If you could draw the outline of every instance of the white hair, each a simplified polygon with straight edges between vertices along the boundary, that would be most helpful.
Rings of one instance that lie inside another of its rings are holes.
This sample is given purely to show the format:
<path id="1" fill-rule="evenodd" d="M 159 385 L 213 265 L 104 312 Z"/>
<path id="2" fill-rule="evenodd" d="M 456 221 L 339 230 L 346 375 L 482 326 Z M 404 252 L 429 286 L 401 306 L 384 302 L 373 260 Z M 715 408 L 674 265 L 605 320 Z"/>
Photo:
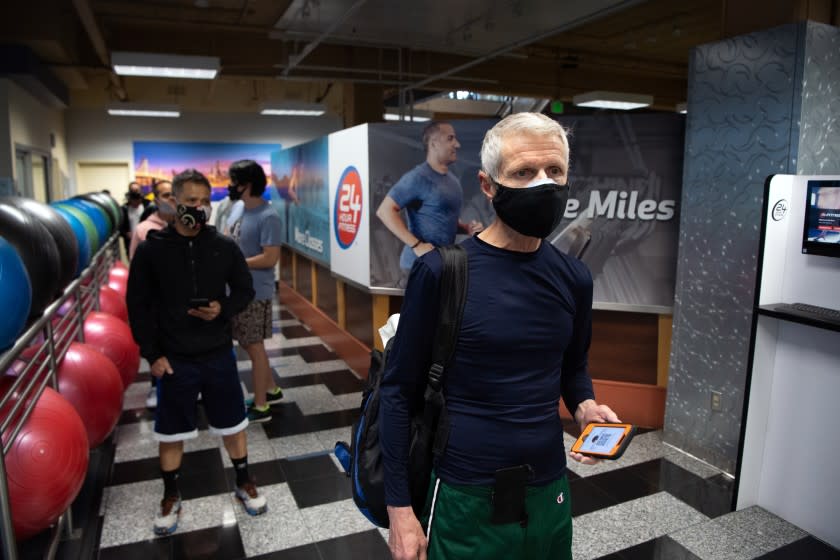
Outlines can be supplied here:
<path id="1" fill-rule="evenodd" d="M 508 136 L 517 133 L 525 133 L 538 136 L 554 136 L 561 139 L 567 150 L 568 158 L 568 131 L 556 121 L 541 113 L 525 112 L 510 114 L 485 133 L 480 153 L 482 170 L 494 179 L 498 178 L 502 166 L 501 153 L 503 143 Z"/>

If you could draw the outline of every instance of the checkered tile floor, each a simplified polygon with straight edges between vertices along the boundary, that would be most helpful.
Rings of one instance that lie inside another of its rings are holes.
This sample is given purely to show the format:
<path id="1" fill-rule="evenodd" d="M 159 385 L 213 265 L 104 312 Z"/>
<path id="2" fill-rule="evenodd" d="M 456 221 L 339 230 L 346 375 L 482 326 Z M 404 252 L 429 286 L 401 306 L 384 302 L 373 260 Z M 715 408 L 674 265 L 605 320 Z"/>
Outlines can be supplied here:
<path id="1" fill-rule="evenodd" d="M 151 521 L 162 492 L 156 444 L 152 436 L 152 414 L 143 404 L 149 387 L 148 373 L 142 373 L 126 393 L 123 415 L 113 437 L 91 458 L 105 485 L 99 500 L 96 491 L 82 497 L 94 513 L 78 515 L 82 537 L 62 543 L 57 557 L 130 560 L 162 558 L 267 559 L 279 560 L 388 559 L 387 532 L 373 528 L 353 505 L 348 481 L 330 452 L 337 440 L 347 440 L 360 400 L 362 383 L 326 345 L 288 312 L 277 307 L 274 338 L 267 344 L 271 363 L 286 397 L 272 408 L 273 420 L 248 427 L 250 469 L 268 500 L 269 513 L 252 519 L 232 497 L 234 473 L 220 439 L 209 435 L 202 420 L 199 437 L 186 443 L 180 485 L 184 503 L 178 530 L 172 537 L 154 538 Z M 621 460 L 588 467 L 571 462 L 569 475 L 572 492 L 575 559 L 732 559 L 839 558 L 840 553 L 759 507 L 731 513 L 732 479 L 662 443 L 660 431 L 649 431 L 637 436 Z M 251 389 L 250 364 L 244 352 L 237 348 L 241 377 L 246 388 Z M 576 427 L 569 425 L 566 445 L 574 441 Z M 37 557 L 28 546 L 22 557 Z"/>

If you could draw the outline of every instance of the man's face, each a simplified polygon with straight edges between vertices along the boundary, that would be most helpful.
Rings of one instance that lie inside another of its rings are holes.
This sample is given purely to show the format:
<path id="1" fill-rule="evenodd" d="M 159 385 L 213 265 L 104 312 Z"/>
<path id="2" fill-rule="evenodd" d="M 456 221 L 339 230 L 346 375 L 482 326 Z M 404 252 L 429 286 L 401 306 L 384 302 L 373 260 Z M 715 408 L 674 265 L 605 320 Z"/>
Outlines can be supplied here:
<path id="1" fill-rule="evenodd" d="M 130 205 L 134 207 L 139 206 L 142 202 L 142 193 L 140 185 L 137 183 L 131 183 L 129 186 L 128 197 L 128 201 Z"/>
<path id="2" fill-rule="evenodd" d="M 504 139 L 501 152 L 502 165 L 498 177 L 492 178 L 506 186 L 517 188 L 527 186 L 535 180 L 544 179 L 549 179 L 563 186 L 567 183 L 568 163 L 568 149 L 559 137 L 521 133 Z"/>
<path id="3" fill-rule="evenodd" d="M 171 183 L 167 182 L 160 182 L 156 187 L 157 191 L 155 196 L 156 200 L 156 205 L 160 205 L 162 202 L 165 203 L 174 204 L 172 191 L 172 187 Z"/>
<path id="4" fill-rule="evenodd" d="M 840 210 L 840 188 L 836 187 L 821 187 L 818 191 L 817 207 L 824 209 L 835 209 Z"/>
<path id="5" fill-rule="evenodd" d="M 448 124 L 442 124 L 431 138 L 429 142 L 429 147 L 430 153 L 437 162 L 446 165 L 454 164 L 457 159 L 457 150 L 460 146 L 453 127 Z"/>
<path id="6" fill-rule="evenodd" d="M 185 206 L 195 207 L 200 206 L 210 206 L 210 189 L 202 184 L 189 181 L 183 185 L 180 194 L 176 199 L 176 202 Z"/>

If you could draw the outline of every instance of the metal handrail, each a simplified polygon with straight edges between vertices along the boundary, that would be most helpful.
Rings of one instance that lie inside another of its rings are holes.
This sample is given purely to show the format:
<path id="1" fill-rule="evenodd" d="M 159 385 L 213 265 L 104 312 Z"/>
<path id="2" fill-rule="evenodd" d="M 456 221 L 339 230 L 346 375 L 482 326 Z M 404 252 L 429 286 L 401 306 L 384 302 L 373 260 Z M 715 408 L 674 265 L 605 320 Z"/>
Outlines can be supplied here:
<path id="1" fill-rule="evenodd" d="M 108 273 L 118 254 L 117 242 L 119 235 L 115 232 L 92 258 L 89 265 L 42 314 L 16 341 L 14 345 L 0 356 L 0 375 L 4 375 L 20 356 L 41 334 L 45 339 L 31 358 L 26 358 L 23 366 L 9 389 L 0 396 L 1 411 L 15 395 L 16 400 L 0 425 L 0 435 L 8 436 L 0 454 L 0 557 L 4 560 L 17 560 L 16 540 L 14 535 L 6 476 L 5 457 L 48 383 L 57 390 L 57 368 L 74 339 L 84 342 L 83 320 L 91 310 L 99 310 L 99 288 L 107 281 Z M 52 559 L 57 551 L 57 535 L 62 528 L 72 524 L 69 507 L 56 523 L 51 544 L 45 557 Z M 72 307 L 53 323 L 59 311 L 72 296 L 74 300 Z"/>

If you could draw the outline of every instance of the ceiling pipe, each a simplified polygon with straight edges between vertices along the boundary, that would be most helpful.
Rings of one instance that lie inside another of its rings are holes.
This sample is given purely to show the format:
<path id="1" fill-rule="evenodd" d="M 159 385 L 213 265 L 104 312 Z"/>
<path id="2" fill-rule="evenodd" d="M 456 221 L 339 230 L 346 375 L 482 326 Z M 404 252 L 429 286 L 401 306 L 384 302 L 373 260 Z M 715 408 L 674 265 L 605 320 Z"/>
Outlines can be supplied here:
<path id="1" fill-rule="evenodd" d="M 497 49 L 483 56 L 440 73 L 414 83 L 405 88 L 406 90 L 417 89 L 441 79 L 445 78 L 517 49 L 575 28 L 587 23 L 623 10 L 643 2 L 645 0 L 628 0 L 585 16 L 538 34 Z"/>
<path id="2" fill-rule="evenodd" d="M 314 40 L 306 45 L 303 49 L 300 54 L 291 56 L 290 57 L 289 63 L 282 73 L 282 76 L 287 77 L 291 71 L 323 41 L 331 35 L 351 16 L 363 5 L 365 4 L 367 0 L 357 0 L 346 12 L 335 21 L 322 33 Z"/>
<path id="3" fill-rule="evenodd" d="M 73 0 L 74 5 L 81 21 L 96 52 L 105 67 L 109 69 L 109 77 L 115 93 L 120 101 L 125 101 L 128 96 L 119 78 L 111 69 L 110 56 L 103 37 L 99 29 L 88 0 Z"/>

